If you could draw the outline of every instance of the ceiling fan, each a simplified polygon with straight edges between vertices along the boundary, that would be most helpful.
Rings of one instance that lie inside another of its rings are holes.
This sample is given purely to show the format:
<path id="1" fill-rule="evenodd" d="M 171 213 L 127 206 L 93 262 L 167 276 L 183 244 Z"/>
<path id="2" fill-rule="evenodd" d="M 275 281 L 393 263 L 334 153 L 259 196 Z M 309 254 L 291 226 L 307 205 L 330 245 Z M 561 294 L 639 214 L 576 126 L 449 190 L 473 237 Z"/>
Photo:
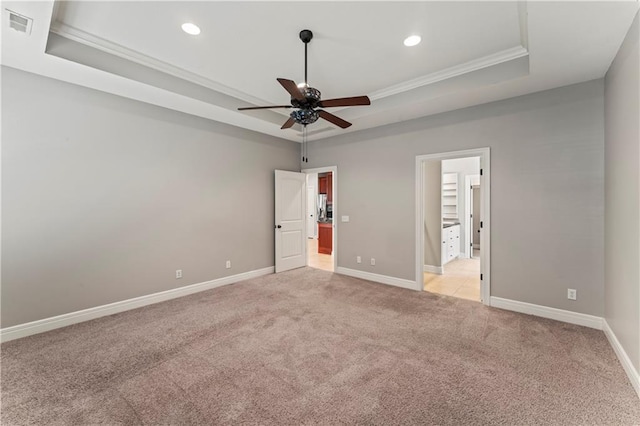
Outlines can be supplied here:
<path id="1" fill-rule="evenodd" d="M 346 121 L 324 110 L 325 108 L 351 106 L 370 105 L 370 99 L 366 96 L 361 96 L 321 100 L 321 95 L 320 91 L 308 85 L 307 74 L 307 46 L 313 37 L 313 33 L 310 30 L 307 29 L 300 31 L 299 36 L 305 47 L 305 82 L 298 86 L 294 81 L 282 78 L 277 78 L 277 80 L 291 96 L 291 105 L 262 106 L 254 107 L 242 107 L 237 110 L 250 110 L 280 108 L 295 108 L 290 114 L 290 118 L 284 123 L 281 129 L 286 129 L 292 127 L 295 122 L 304 126 L 314 123 L 318 118 L 322 118 L 344 129 L 352 125 L 352 123 Z"/>

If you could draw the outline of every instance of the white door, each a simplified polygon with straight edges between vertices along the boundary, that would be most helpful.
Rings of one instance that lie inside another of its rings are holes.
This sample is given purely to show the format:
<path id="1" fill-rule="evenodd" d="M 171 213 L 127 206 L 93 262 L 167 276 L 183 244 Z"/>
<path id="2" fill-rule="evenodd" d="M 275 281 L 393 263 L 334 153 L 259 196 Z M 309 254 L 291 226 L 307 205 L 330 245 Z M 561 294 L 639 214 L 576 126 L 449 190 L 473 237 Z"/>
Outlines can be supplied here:
<path id="1" fill-rule="evenodd" d="M 306 200 L 306 175 L 303 173 L 275 170 L 275 273 L 306 266 L 306 234 L 305 230 L 306 218 L 305 204 Z"/>

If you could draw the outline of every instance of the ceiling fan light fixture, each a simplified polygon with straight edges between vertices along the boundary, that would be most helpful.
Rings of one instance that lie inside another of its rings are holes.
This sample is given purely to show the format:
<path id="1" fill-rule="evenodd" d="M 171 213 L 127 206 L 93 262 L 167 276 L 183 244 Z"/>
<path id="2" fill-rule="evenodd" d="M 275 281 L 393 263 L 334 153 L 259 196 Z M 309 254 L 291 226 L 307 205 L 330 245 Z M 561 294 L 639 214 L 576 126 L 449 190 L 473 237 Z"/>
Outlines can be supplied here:
<path id="1" fill-rule="evenodd" d="M 303 88 L 307 86 L 306 82 L 300 82 L 302 83 L 298 83 L 297 86 L 297 87 L 302 89 Z"/>
<path id="2" fill-rule="evenodd" d="M 408 37 L 403 42 L 405 46 L 410 47 L 418 45 L 421 41 L 421 37 L 417 35 L 412 35 Z"/>
<path id="3" fill-rule="evenodd" d="M 196 25 L 192 23 L 188 22 L 187 22 L 181 25 L 181 27 L 184 32 L 190 35 L 199 35 L 201 32 L 200 28 Z"/>
<path id="4" fill-rule="evenodd" d="M 312 109 L 308 109 L 304 108 L 306 109 L 301 109 L 295 110 L 290 113 L 290 117 L 297 123 L 303 125 L 311 124 L 317 121 L 319 117 L 318 112 Z"/>

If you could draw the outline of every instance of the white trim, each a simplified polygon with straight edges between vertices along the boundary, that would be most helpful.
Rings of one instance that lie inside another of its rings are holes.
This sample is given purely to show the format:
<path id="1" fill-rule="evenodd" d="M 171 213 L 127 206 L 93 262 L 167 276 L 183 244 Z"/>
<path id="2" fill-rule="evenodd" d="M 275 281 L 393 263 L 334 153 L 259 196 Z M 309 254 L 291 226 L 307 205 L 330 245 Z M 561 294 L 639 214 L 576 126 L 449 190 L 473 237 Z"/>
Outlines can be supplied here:
<path id="1" fill-rule="evenodd" d="M 416 218 L 414 234 L 416 237 L 415 263 L 416 267 L 416 281 L 414 284 L 414 288 L 419 291 L 424 288 L 424 278 L 423 274 L 425 254 L 424 253 L 424 214 L 424 205 L 423 201 L 424 197 L 424 161 L 420 160 L 419 157 L 416 157 L 415 176 L 416 185 L 415 200 Z"/>
<path id="2" fill-rule="evenodd" d="M 474 256 L 472 252 L 473 248 L 470 243 L 473 241 L 473 221 L 471 217 L 473 212 L 472 193 L 471 187 L 474 186 L 473 182 L 480 182 L 480 174 L 465 175 L 465 214 L 464 218 L 465 222 L 465 257 L 470 259 Z"/>
<path id="3" fill-rule="evenodd" d="M 444 268 L 443 266 L 425 265 L 424 264 L 423 271 L 425 272 L 432 273 L 440 275 L 444 275 Z"/>
<path id="4" fill-rule="evenodd" d="M 274 266 L 264 268 L 195 284 L 112 303 L 52 317 L 0 329 L 0 341 L 4 342 L 44 332 L 82 322 L 169 300 L 253 278 L 274 273 Z"/>
<path id="5" fill-rule="evenodd" d="M 333 237 L 332 246 L 333 266 L 333 270 L 337 272 L 338 266 L 338 225 L 339 220 L 338 211 L 338 179 L 337 166 L 327 166 L 325 167 L 321 167 L 309 169 L 302 169 L 301 172 L 306 174 L 313 173 L 317 173 L 332 172 L 332 221 Z M 307 255 L 307 267 L 308 265 L 308 253 Z M 306 212 L 307 216 L 308 212 Z"/>
<path id="6" fill-rule="evenodd" d="M 230 96 L 251 104 L 257 105 L 270 103 L 265 100 L 217 82 L 198 74 L 186 70 L 149 56 L 137 51 L 112 42 L 56 20 L 51 25 L 50 31 L 61 36 L 107 53 L 168 74 L 173 76 L 211 89 L 225 95 Z M 278 110 L 273 111 L 280 113 Z"/>
<path id="7" fill-rule="evenodd" d="M 539 305 L 513 300 L 493 296 L 491 299 L 491 306 L 497 308 L 536 316 L 555 320 L 567 323 L 579 325 L 599 330 L 603 330 L 603 318 L 596 316 Z"/>
<path id="8" fill-rule="evenodd" d="M 372 273 L 343 267 L 338 267 L 335 272 L 339 274 L 345 275 L 379 283 L 390 285 L 407 289 L 415 290 L 415 283 L 414 281 Z"/>
<path id="9" fill-rule="evenodd" d="M 214 81 L 200 75 L 148 56 L 140 52 L 125 47 L 66 24 L 58 20 L 55 14 L 56 19 L 51 24 L 50 31 L 61 36 L 100 50 L 140 64 L 210 88 L 219 92 L 242 100 L 255 105 L 270 103 L 264 100 Z M 432 73 L 379 90 L 368 95 L 373 100 L 377 100 L 465 74 L 514 60 L 529 55 L 528 50 L 522 46 L 516 46 Z"/>
<path id="10" fill-rule="evenodd" d="M 490 287 L 491 283 L 490 264 L 490 237 L 491 233 L 490 206 L 490 148 L 486 147 L 452 152 L 439 153 L 416 156 L 415 177 L 415 237 L 416 248 L 415 255 L 416 278 L 414 284 L 415 290 L 422 290 L 423 286 L 424 238 L 423 226 L 424 220 L 424 211 L 423 200 L 424 182 L 423 175 L 424 161 L 431 160 L 441 160 L 474 157 L 480 157 L 480 166 L 482 173 L 480 180 L 481 192 L 481 217 L 483 224 L 481 235 L 481 244 L 484 249 L 480 252 L 481 262 L 481 273 L 483 277 L 481 284 L 481 302 L 487 306 L 491 306 Z"/>
<path id="11" fill-rule="evenodd" d="M 604 333 L 612 347 L 624 369 L 632 385 L 639 397 L 640 397 L 640 373 L 635 368 L 629 357 L 605 319 L 603 319 L 603 329 Z"/>
<path id="12" fill-rule="evenodd" d="M 491 295 L 490 288 L 491 266 L 490 255 L 491 251 L 490 247 L 491 239 L 491 208 L 490 201 L 491 185 L 490 180 L 491 176 L 490 157 L 490 149 L 486 147 L 480 159 L 480 165 L 481 173 L 480 177 L 481 205 L 480 207 L 482 226 L 483 231 L 481 231 L 480 244 L 485 248 L 480 252 L 481 268 L 481 274 L 483 274 L 483 279 L 481 282 L 481 296 L 485 305 L 491 306 Z"/>
<path id="13" fill-rule="evenodd" d="M 526 1 L 518 1 L 517 4 L 518 12 L 518 16 L 520 31 L 520 38 L 521 44 L 524 48 L 528 50 L 529 46 L 528 33 L 528 10 Z"/>
<path id="14" fill-rule="evenodd" d="M 428 85 L 493 66 L 518 59 L 529 55 L 529 51 L 525 48 L 521 46 L 516 46 L 498 52 L 435 72 L 410 80 L 375 91 L 369 94 L 370 100 L 377 100 Z"/>
<path id="15" fill-rule="evenodd" d="M 640 374 L 636 369 L 628 355 L 605 319 L 601 317 L 585 314 L 534 304 L 496 297 L 491 297 L 491 306 L 495 308 L 503 309 L 536 316 L 587 327 L 603 331 L 621 364 L 639 398 L 640 398 Z"/>

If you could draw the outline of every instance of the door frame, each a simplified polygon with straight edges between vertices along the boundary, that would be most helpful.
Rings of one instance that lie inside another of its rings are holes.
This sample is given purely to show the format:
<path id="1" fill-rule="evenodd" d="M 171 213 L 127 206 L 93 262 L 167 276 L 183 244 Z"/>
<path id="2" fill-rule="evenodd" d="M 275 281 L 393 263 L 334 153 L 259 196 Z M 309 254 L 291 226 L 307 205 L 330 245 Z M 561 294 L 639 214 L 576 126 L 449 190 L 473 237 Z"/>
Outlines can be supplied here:
<path id="1" fill-rule="evenodd" d="M 490 264 L 490 237 L 491 233 L 490 208 L 490 147 L 422 155 L 416 156 L 415 171 L 415 203 L 416 209 L 415 220 L 415 251 L 416 255 L 415 262 L 415 289 L 423 292 L 424 283 L 423 267 L 424 261 L 424 232 L 423 228 L 425 211 L 424 206 L 424 181 L 423 176 L 424 162 L 430 160 L 442 160 L 472 157 L 480 157 L 480 166 L 482 173 L 480 180 L 481 194 L 481 219 L 483 223 L 481 235 L 481 273 L 484 277 L 481 281 L 481 302 L 490 307 Z"/>
<path id="2" fill-rule="evenodd" d="M 332 225 L 332 245 L 333 267 L 334 273 L 337 269 L 338 249 L 338 228 L 337 224 L 338 222 L 337 218 L 338 206 L 338 193 L 337 184 L 338 180 L 337 171 L 337 166 L 325 166 L 327 167 L 322 167 L 306 169 L 302 169 L 301 172 L 306 174 L 332 172 L 332 216 L 333 220 Z M 306 261 L 308 267 L 308 252 Z M 310 214 L 306 211 L 306 215 Z"/>
<path id="3" fill-rule="evenodd" d="M 473 186 L 472 181 L 481 179 L 478 173 L 477 175 L 466 175 L 465 178 L 465 242 L 467 243 L 465 247 L 465 258 L 473 258 L 473 250 L 470 250 L 469 242 L 473 243 L 473 221 L 470 217 L 473 212 L 473 207 L 472 203 L 473 197 L 473 192 L 470 187 Z"/>

